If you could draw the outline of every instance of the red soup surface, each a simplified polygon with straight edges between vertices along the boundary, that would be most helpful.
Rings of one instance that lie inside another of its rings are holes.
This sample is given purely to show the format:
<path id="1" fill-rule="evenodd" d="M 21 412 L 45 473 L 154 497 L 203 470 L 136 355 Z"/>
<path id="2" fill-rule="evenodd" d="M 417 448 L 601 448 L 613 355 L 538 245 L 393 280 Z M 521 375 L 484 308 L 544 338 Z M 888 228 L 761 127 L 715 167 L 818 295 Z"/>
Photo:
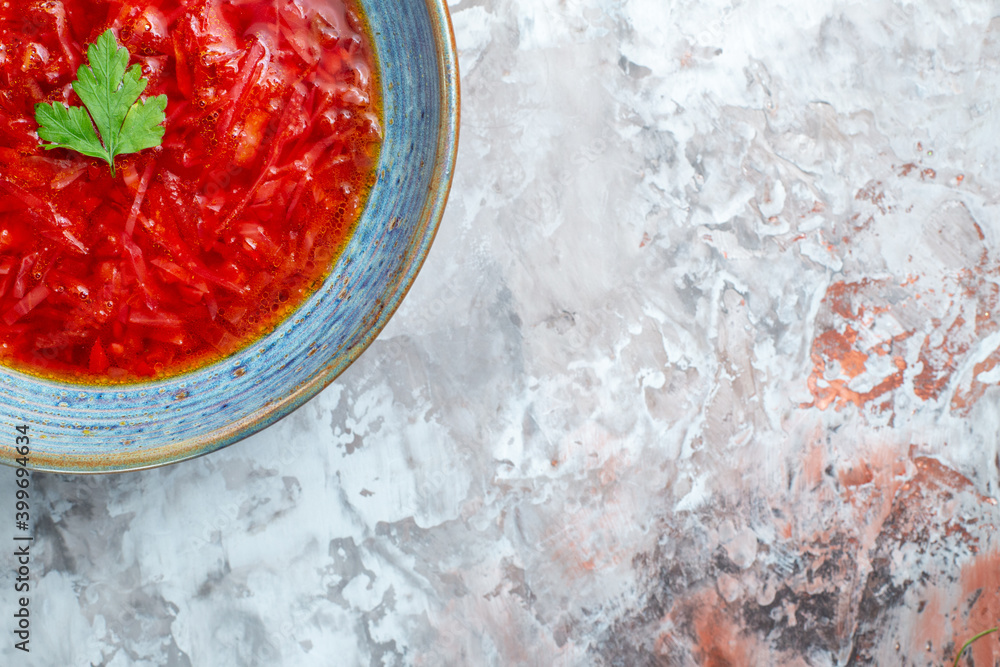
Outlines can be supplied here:
<path id="1" fill-rule="evenodd" d="M 291 313 L 322 282 L 353 229 L 373 182 L 381 135 L 378 81 L 369 39 L 357 6 L 342 0 L 174 0 L 152 1 L 46 0 L 0 4 L 0 363 L 35 374 L 76 382 L 130 382 L 174 375 L 213 362 L 258 339 Z M 143 98 L 164 94 L 168 99 L 163 146 L 117 157 L 115 177 L 106 162 L 65 149 L 44 150 L 36 133 L 35 106 L 42 101 L 84 106 L 71 86 L 87 56 L 87 47 L 110 27 L 149 82 Z"/>

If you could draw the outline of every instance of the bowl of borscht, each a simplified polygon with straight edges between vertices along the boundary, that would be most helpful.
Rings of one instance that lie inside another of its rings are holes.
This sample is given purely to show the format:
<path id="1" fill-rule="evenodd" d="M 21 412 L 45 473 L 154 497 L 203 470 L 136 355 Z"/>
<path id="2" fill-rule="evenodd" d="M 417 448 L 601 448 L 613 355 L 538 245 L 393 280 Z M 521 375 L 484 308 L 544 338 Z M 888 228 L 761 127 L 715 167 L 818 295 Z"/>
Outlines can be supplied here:
<path id="1" fill-rule="evenodd" d="M 447 200 L 457 151 L 459 102 L 457 58 L 445 0 L 152 0 L 50 0 L 0 5 L 0 422 L 10 437 L 0 437 L 0 463 L 37 470 L 78 473 L 136 470 L 185 460 L 227 446 L 285 417 L 335 379 L 374 340 L 403 299 L 429 251 Z"/>

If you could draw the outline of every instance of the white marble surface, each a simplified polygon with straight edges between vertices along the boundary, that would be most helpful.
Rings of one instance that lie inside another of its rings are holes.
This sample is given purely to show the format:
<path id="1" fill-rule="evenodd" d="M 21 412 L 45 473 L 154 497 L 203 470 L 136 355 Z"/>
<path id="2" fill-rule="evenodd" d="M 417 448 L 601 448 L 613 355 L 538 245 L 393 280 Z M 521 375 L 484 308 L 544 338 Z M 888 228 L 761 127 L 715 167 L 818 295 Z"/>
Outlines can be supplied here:
<path id="1" fill-rule="evenodd" d="M 442 665 L 943 665 L 965 638 L 1000 621 L 1000 541 L 998 526 L 1000 329 L 1000 5 L 983 0 L 460 0 L 451 3 L 464 83 L 462 142 L 452 198 L 433 252 L 405 304 L 374 346 L 328 390 L 284 422 L 225 451 L 163 470 L 99 478 L 36 476 L 32 654 L 12 650 L 12 567 L 1 568 L 0 663 L 43 666 Z M 976 645 L 975 665 L 998 664 L 1000 644 L 993 635 Z M 13 503 L 13 475 L 0 475 L 0 504 Z"/>

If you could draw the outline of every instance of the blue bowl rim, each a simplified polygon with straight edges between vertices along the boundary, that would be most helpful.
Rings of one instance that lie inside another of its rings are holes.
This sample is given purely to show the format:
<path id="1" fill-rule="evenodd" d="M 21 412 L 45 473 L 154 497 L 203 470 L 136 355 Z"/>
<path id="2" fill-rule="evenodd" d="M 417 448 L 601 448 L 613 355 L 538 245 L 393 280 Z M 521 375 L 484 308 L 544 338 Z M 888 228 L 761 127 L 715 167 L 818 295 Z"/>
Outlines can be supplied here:
<path id="1" fill-rule="evenodd" d="M 456 41 L 452 22 L 445 0 L 425 0 L 431 23 L 435 28 L 434 37 L 441 82 L 441 115 L 438 130 L 438 155 L 430 181 L 437 186 L 430 193 L 422 212 L 422 218 L 427 219 L 427 232 L 414 247 L 411 260 L 395 281 L 399 288 L 385 299 L 384 306 L 379 315 L 358 342 L 335 357 L 336 362 L 263 410 L 230 425 L 228 429 L 215 431 L 193 446 L 189 441 L 182 447 L 163 445 L 154 449 L 163 453 L 159 456 L 144 455 L 138 460 L 109 453 L 106 457 L 87 456 L 65 461 L 66 465 L 52 462 L 51 458 L 44 463 L 31 463 L 27 467 L 34 471 L 64 474 L 105 474 L 148 470 L 200 457 L 231 445 L 268 427 L 288 416 L 327 387 L 356 360 L 374 341 L 398 309 L 411 288 L 428 255 L 439 228 L 451 189 L 457 157 L 460 122 L 460 83 Z M 0 456 L 0 463 L 10 465 L 14 463 Z"/>

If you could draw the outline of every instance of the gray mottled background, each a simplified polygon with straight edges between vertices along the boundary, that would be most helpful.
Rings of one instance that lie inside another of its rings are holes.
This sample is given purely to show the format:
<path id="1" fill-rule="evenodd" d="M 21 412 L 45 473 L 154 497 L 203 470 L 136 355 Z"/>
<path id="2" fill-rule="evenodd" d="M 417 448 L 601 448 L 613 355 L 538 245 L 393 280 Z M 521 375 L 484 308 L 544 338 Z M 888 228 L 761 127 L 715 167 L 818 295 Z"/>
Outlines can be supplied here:
<path id="1" fill-rule="evenodd" d="M 13 565 L 0 568 L 0 663 L 47 666 L 572 665 L 944 665 L 965 638 L 1000 621 L 1000 539 L 997 535 L 1000 409 L 1000 113 L 1000 5 L 982 0 L 462 0 L 451 3 L 463 74 L 462 143 L 453 195 L 435 247 L 406 303 L 374 346 L 327 391 L 282 423 L 225 451 L 166 469 L 100 479 L 35 475 L 32 654 L 12 650 Z M 1000 664 L 996 634 L 976 645 L 975 666 Z M 14 475 L 0 473 L 0 507 L 13 505 Z"/>

